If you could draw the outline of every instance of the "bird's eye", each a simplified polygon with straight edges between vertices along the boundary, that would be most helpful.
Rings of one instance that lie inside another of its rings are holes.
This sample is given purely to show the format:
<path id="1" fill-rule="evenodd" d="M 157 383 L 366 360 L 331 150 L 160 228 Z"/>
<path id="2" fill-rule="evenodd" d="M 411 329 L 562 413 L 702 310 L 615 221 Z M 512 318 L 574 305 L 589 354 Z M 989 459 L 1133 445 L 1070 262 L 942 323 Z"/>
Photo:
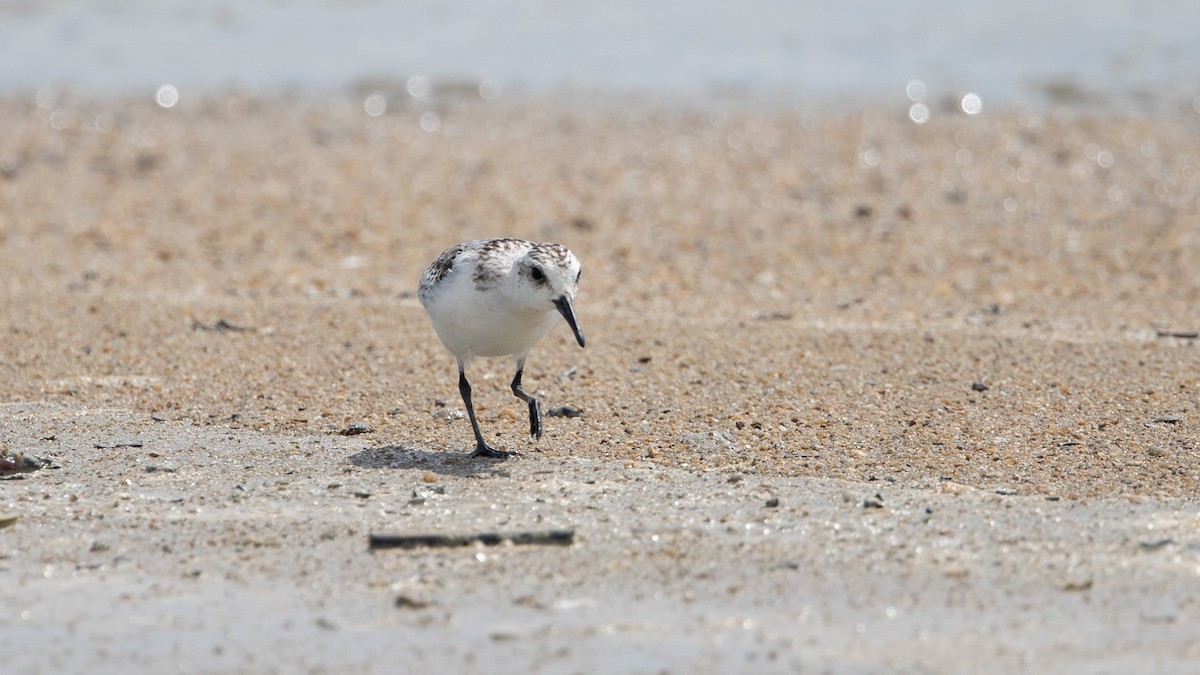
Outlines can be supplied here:
<path id="1" fill-rule="evenodd" d="M 531 267 L 531 277 L 536 281 L 540 281 L 545 279 L 545 275 L 543 271 L 540 267 Z"/>

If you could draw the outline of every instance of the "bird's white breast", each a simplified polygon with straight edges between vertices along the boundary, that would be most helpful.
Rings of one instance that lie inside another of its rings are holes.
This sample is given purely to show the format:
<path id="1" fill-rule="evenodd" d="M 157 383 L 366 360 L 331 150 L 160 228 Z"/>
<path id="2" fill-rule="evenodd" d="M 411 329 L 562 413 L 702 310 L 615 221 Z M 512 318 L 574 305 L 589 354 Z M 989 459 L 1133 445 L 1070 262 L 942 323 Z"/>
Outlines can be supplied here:
<path id="1" fill-rule="evenodd" d="M 552 306 L 543 311 L 521 308 L 508 297 L 507 287 L 501 285 L 480 291 L 473 280 L 474 264 L 457 264 L 422 301 L 431 319 L 434 329 L 448 349 L 457 357 L 466 360 L 474 356 L 523 355 L 557 323 L 559 316 Z"/>

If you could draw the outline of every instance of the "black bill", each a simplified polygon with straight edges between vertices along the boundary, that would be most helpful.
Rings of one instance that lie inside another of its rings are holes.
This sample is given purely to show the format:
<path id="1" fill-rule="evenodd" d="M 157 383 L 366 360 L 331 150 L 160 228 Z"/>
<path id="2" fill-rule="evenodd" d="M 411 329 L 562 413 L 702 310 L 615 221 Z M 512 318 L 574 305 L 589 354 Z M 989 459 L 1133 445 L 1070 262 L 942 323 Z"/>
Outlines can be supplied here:
<path id="1" fill-rule="evenodd" d="M 570 299 L 565 295 L 558 297 L 554 302 L 555 306 L 571 328 L 578 343 L 581 348 L 585 346 L 585 340 L 583 335 L 578 326 Z"/>

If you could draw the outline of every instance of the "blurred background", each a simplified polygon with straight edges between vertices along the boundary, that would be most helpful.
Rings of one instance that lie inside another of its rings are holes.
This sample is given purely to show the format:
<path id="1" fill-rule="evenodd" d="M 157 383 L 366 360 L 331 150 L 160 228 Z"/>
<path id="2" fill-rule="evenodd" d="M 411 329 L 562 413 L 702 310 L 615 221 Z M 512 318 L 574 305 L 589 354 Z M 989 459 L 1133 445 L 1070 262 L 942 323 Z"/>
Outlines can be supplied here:
<path id="1" fill-rule="evenodd" d="M 580 2 L 572 0 L 356 0 L 351 2 L 262 0 L 0 0 L 0 93 L 22 93 L 48 87 L 98 93 L 138 93 L 171 84 L 184 96 L 190 90 L 234 87 L 253 90 L 354 90 L 382 82 L 406 84 L 416 75 L 430 82 L 484 86 L 483 93 L 568 89 L 592 91 L 783 97 L 822 101 L 921 95 L 934 100 L 976 92 L 985 103 L 1054 102 L 1133 105 L 1192 104 L 1200 84 L 1200 3 L 1181 0 L 1012 0 L 1002 3 L 967 0 L 929 0 L 921 2 L 726 0 Z"/>

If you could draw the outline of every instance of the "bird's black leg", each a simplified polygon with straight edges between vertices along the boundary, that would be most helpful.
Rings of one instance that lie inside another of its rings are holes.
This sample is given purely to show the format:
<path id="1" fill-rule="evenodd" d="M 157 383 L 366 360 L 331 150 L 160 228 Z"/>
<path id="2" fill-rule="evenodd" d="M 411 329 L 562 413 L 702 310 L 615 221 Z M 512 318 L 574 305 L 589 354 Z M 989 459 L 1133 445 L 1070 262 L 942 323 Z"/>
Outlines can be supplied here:
<path id="1" fill-rule="evenodd" d="M 477 421 L 471 397 L 471 387 L 465 375 L 465 368 L 460 363 L 459 374 L 459 390 L 467 410 L 469 419 L 478 445 L 470 457 L 482 456 L 486 457 L 505 458 L 516 453 L 495 450 L 486 444 Z"/>
<path id="2" fill-rule="evenodd" d="M 523 361 L 518 363 L 517 370 L 511 384 L 511 389 L 516 396 L 528 404 L 530 421 L 530 435 L 536 439 L 540 439 L 543 432 L 540 405 L 539 401 L 525 392 L 522 387 Z"/>

